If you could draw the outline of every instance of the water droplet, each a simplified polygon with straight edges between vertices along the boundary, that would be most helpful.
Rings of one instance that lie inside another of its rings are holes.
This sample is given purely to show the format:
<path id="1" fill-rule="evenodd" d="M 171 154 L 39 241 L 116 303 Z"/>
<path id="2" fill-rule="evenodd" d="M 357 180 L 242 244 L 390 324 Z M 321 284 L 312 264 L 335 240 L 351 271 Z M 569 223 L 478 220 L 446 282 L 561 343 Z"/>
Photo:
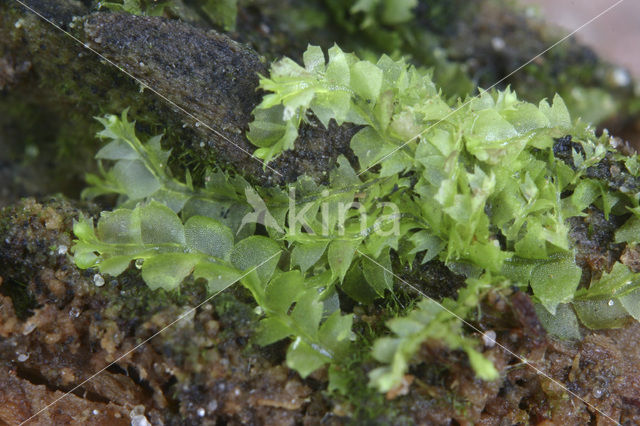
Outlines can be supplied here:
<path id="1" fill-rule="evenodd" d="M 136 415 L 131 417 L 131 426 L 151 426 L 151 425 L 144 415 Z"/>
<path id="2" fill-rule="evenodd" d="M 105 283 L 105 281 L 103 277 L 99 274 L 95 274 L 93 277 L 93 281 L 96 286 L 100 287 L 104 285 Z"/>
<path id="3" fill-rule="evenodd" d="M 196 122 L 195 125 L 195 127 L 200 127 L 201 125 L 201 123 L 200 122 Z"/>
<path id="4" fill-rule="evenodd" d="M 283 112 L 283 121 L 288 121 L 292 118 L 293 118 L 295 114 L 295 110 L 293 108 L 286 106 Z"/>
<path id="5" fill-rule="evenodd" d="M 101 412 L 99 410 L 95 409 L 92 411 L 93 416 L 94 415 L 97 415 Z"/>
<path id="6" fill-rule="evenodd" d="M 628 72 L 623 68 L 616 68 L 613 72 L 612 77 L 613 83 L 620 87 L 625 87 L 629 85 L 632 81 L 630 76 Z"/>
<path id="7" fill-rule="evenodd" d="M 76 307 L 72 307 L 69 311 L 69 315 L 71 318 L 75 318 L 79 317 L 80 313 L 81 313 L 80 309 Z"/>
<path id="8" fill-rule="evenodd" d="M 17 361 L 20 362 L 24 362 L 29 359 L 29 354 L 27 353 L 20 353 L 19 355 L 18 353 Z"/>
<path id="9" fill-rule="evenodd" d="M 30 322 L 26 324 L 23 330 L 23 335 L 27 335 L 34 331 L 36 328 L 36 324 L 32 322 Z"/>
<path id="10" fill-rule="evenodd" d="M 218 275 L 217 279 L 220 280 L 222 279 L 222 276 L 220 275 Z"/>
<path id="11" fill-rule="evenodd" d="M 489 348 L 494 347 L 496 343 L 496 332 L 492 330 L 488 330 L 490 331 L 485 332 L 482 337 L 484 345 Z"/>
<path id="12" fill-rule="evenodd" d="M 254 309 L 254 313 L 259 316 L 263 314 L 264 312 L 263 308 L 259 306 L 256 306 Z"/>
<path id="13" fill-rule="evenodd" d="M 613 306 L 615 302 L 613 301 L 615 300 L 610 299 L 612 300 L 609 300 L 608 304 L 609 306 Z"/>
<path id="14" fill-rule="evenodd" d="M 209 412 L 213 412 L 217 409 L 218 405 L 218 404 L 216 400 L 213 400 L 209 402 L 207 406 L 207 409 Z"/>
<path id="15" fill-rule="evenodd" d="M 201 147 L 199 148 L 204 148 L 205 147 L 205 143 L 204 142 L 200 142 L 199 146 Z"/>
<path id="16" fill-rule="evenodd" d="M 136 259 L 135 263 L 135 267 L 138 269 L 141 269 L 144 263 L 144 259 L 138 258 L 140 259 Z"/>
<path id="17" fill-rule="evenodd" d="M 495 51 L 499 51 L 503 50 L 506 46 L 506 42 L 502 38 L 498 37 L 494 37 L 491 41 L 492 46 Z"/>
<path id="18" fill-rule="evenodd" d="M 600 398 L 602 396 L 603 392 L 601 389 L 595 388 L 592 393 L 595 398 Z"/>
<path id="19" fill-rule="evenodd" d="M 141 416 L 143 416 L 145 411 L 145 407 L 142 405 L 136 405 L 138 406 L 134 406 L 132 410 L 130 412 L 130 417 Z"/>
<path id="20" fill-rule="evenodd" d="M 60 255 L 65 255 L 67 253 L 68 249 L 69 248 L 65 245 L 60 245 L 57 250 L 57 254 Z"/>
<path id="21" fill-rule="evenodd" d="M 201 407 L 197 409 L 197 415 L 200 417 L 204 417 L 206 413 L 205 409 Z"/>

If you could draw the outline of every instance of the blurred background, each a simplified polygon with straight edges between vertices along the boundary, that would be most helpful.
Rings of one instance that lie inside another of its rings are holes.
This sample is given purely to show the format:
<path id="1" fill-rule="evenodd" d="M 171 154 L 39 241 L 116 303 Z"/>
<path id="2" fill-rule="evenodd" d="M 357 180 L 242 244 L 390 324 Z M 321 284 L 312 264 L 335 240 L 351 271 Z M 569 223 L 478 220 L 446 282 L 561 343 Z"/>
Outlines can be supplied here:
<path id="1" fill-rule="evenodd" d="M 576 34 L 577 39 L 593 48 L 599 55 L 605 59 L 628 69 L 636 78 L 640 78 L 640 0 L 625 0 L 605 15 L 595 21 Z M 530 7 L 532 13 L 539 12 L 546 21 L 556 24 L 569 32 L 573 31 L 609 7 L 615 4 L 618 0 L 520 0 L 521 3 Z"/>

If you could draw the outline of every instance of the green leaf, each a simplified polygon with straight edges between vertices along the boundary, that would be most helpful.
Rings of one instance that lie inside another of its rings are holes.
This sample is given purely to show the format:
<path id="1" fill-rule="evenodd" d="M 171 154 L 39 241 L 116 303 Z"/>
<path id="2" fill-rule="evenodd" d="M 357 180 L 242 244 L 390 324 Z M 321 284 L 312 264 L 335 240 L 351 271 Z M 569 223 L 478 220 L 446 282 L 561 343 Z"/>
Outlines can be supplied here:
<path id="1" fill-rule="evenodd" d="M 376 131 L 370 127 L 365 127 L 353 136 L 351 140 L 351 147 L 358 158 L 361 170 L 365 170 L 375 164 L 381 159 L 391 153 L 395 148 L 392 144 L 386 143 Z"/>
<path id="2" fill-rule="evenodd" d="M 234 247 L 230 257 L 231 263 L 237 268 L 243 271 L 247 271 L 259 265 L 256 271 L 259 278 L 262 283 L 267 283 L 273 274 L 281 257 L 277 254 L 281 251 L 279 244 L 274 241 L 264 236 L 251 236 L 241 241 Z"/>
<path id="3" fill-rule="evenodd" d="M 238 270 L 226 265 L 202 261 L 195 266 L 193 273 L 194 278 L 204 278 L 207 282 L 207 287 L 210 293 L 214 294 L 224 290 L 238 281 L 242 274 Z"/>
<path id="4" fill-rule="evenodd" d="M 318 299 L 318 294 L 314 290 L 303 293 L 297 302 L 291 314 L 291 318 L 298 328 L 304 332 L 307 336 L 315 336 L 321 320 L 323 311 L 323 305 Z"/>
<path id="5" fill-rule="evenodd" d="M 383 0 L 384 7 L 382 13 L 382 22 L 389 25 L 394 25 L 403 23 L 411 20 L 413 17 L 412 9 L 416 7 L 418 3 L 418 0 Z"/>
<path id="6" fill-rule="evenodd" d="M 301 271 L 303 274 L 309 269 L 317 263 L 324 253 L 328 245 L 329 241 L 317 241 L 306 243 L 296 244 L 291 255 L 291 261 L 293 266 L 299 266 Z"/>
<path id="7" fill-rule="evenodd" d="M 379 257 L 376 262 L 364 256 L 362 258 L 362 271 L 367 281 L 379 296 L 383 296 L 385 290 L 393 291 L 393 286 L 394 282 L 392 273 L 390 272 L 392 269 L 390 254 L 387 248 Z"/>
<path id="8" fill-rule="evenodd" d="M 550 335 L 566 340 L 580 340 L 582 336 L 581 335 L 578 320 L 570 304 L 561 304 L 557 306 L 555 315 L 551 314 L 546 308 L 539 304 L 535 304 L 535 308 L 538 318 L 545 329 Z"/>
<path id="9" fill-rule="evenodd" d="M 116 139 L 111 142 L 100 149 L 95 156 L 96 159 L 111 160 L 135 160 L 139 158 L 139 154 L 131 145 L 124 141 L 120 139 Z"/>
<path id="10" fill-rule="evenodd" d="M 629 320 L 629 314 L 620 302 L 615 299 L 605 299 L 601 300 L 596 300 L 578 301 L 572 302 L 579 319 L 583 325 L 591 329 L 596 329 L 615 328 L 623 326 Z"/>
<path id="11" fill-rule="evenodd" d="M 145 260 L 142 266 L 142 276 L 147 285 L 153 290 L 160 288 L 167 290 L 171 290 L 175 288 L 191 273 L 198 262 L 198 258 L 186 253 L 167 253 L 160 254 Z"/>
<path id="12" fill-rule="evenodd" d="M 328 261 L 334 277 L 339 279 L 341 281 L 343 280 L 352 262 L 355 252 L 361 241 L 359 240 L 337 239 L 339 240 L 334 240 L 329 244 L 328 251 Z"/>
<path id="13" fill-rule="evenodd" d="M 491 361 L 486 358 L 480 353 L 472 347 L 468 345 L 464 345 L 464 349 L 467 354 L 469 358 L 470 363 L 476 374 L 480 378 L 486 381 L 491 381 L 496 380 L 501 376 Z"/>
<path id="14" fill-rule="evenodd" d="M 374 102 L 379 98 L 383 77 L 383 71 L 369 61 L 358 61 L 351 67 L 352 77 L 351 86 L 357 94 L 366 100 Z"/>
<path id="15" fill-rule="evenodd" d="M 380 297 L 377 291 L 370 285 L 368 283 L 363 274 L 361 264 L 362 261 L 352 264 L 344 278 L 341 285 L 341 289 L 351 298 L 356 301 L 363 304 L 369 304 Z"/>
<path id="16" fill-rule="evenodd" d="M 571 198 L 572 203 L 576 207 L 578 211 L 582 211 L 591 205 L 600 196 L 601 190 L 599 185 L 595 181 L 591 180 L 582 180 L 576 187 L 573 194 Z"/>
<path id="17" fill-rule="evenodd" d="M 99 263 L 99 268 L 100 272 L 104 274 L 108 274 L 114 276 L 118 276 L 126 270 L 130 264 L 131 260 L 131 256 L 127 255 L 122 255 L 120 256 L 114 256 L 104 260 Z"/>
<path id="18" fill-rule="evenodd" d="M 563 129 L 571 129 L 571 120 L 569 112 L 562 98 L 557 93 L 554 97 L 552 106 L 550 107 L 546 101 L 541 101 L 539 107 L 540 111 L 548 118 L 552 127 L 557 127 Z"/>
<path id="19" fill-rule="evenodd" d="M 183 224 L 176 214 L 169 208 L 153 200 L 149 204 L 141 206 L 137 209 L 140 216 L 141 239 L 144 244 L 154 244 L 173 243 L 184 246 L 186 242 Z"/>
<path id="20" fill-rule="evenodd" d="M 618 299 L 622 306 L 636 321 L 640 321 L 640 289 L 637 289 L 629 293 L 621 296 Z"/>
<path id="21" fill-rule="evenodd" d="M 288 337 L 292 334 L 292 329 L 286 324 L 282 322 L 280 318 L 274 317 L 269 317 L 262 319 L 259 323 L 257 333 L 255 337 L 256 343 L 262 346 L 269 345 Z"/>
<path id="22" fill-rule="evenodd" d="M 202 6 L 202 9 L 214 23 L 221 26 L 226 31 L 231 31 L 235 30 L 237 10 L 237 0 L 206 0 Z"/>
<path id="23" fill-rule="evenodd" d="M 286 363 L 288 367 L 297 371 L 303 379 L 305 378 L 310 374 L 331 360 L 330 358 L 314 349 L 308 344 L 298 337 L 289 347 L 286 357 Z"/>
<path id="24" fill-rule="evenodd" d="M 336 392 L 342 395 L 348 395 L 351 389 L 350 386 L 352 381 L 350 373 L 346 368 L 343 368 L 334 364 L 329 367 L 328 376 L 329 374 L 329 382 L 327 386 L 327 392 Z"/>
<path id="25" fill-rule="evenodd" d="M 551 262 L 538 265 L 533 268 L 531 275 L 531 286 L 535 296 L 539 299 L 543 306 L 555 315 L 557 305 L 571 301 L 579 283 L 582 272 L 581 268 L 577 266 L 571 256 L 564 256 L 557 260 Z"/>
<path id="26" fill-rule="evenodd" d="M 189 249 L 199 251 L 221 259 L 228 259 L 234 244 L 234 238 L 232 232 L 228 227 L 213 219 L 201 216 L 193 216 L 187 220 L 184 226 L 185 239 L 186 245 Z"/>
<path id="27" fill-rule="evenodd" d="M 121 160 L 116 163 L 112 170 L 113 177 L 115 181 L 130 198 L 134 200 L 140 200 L 151 195 L 161 187 L 161 184 L 155 176 L 147 169 L 141 161 Z"/>
<path id="28" fill-rule="evenodd" d="M 293 303 L 297 301 L 300 296 L 305 292 L 304 282 L 300 271 L 289 271 L 278 276 L 271 280 L 265 290 L 265 299 L 263 307 L 267 310 L 282 315 L 287 315 Z"/>
<path id="29" fill-rule="evenodd" d="M 412 234 L 409 240 L 415 247 L 408 253 L 413 254 L 426 251 L 421 262 L 423 264 L 435 258 L 442 250 L 446 246 L 446 242 L 439 238 L 424 230 Z"/>
<path id="30" fill-rule="evenodd" d="M 319 329 L 318 336 L 319 342 L 325 347 L 330 349 L 335 353 L 340 351 L 344 351 L 351 341 L 355 336 L 352 331 L 353 319 L 353 315 L 341 315 L 339 311 L 336 311 L 329 316 Z"/>
<path id="31" fill-rule="evenodd" d="M 634 215 L 625 222 L 625 224 L 618 229 L 615 234 L 615 243 L 630 242 L 640 242 L 640 217 Z"/>
<path id="32" fill-rule="evenodd" d="M 141 226 L 139 210 L 134 211 L 127 209 L 119 209 L 112 212 L 102 212 L 97 225 L 96 234 L 99 239 L 107 243 L 136 244 L 142 244 Z"/>
<path id="33" fill-rule="evenodd" d="M 324 71 L 325 61 L 325 57 L 321 47 L 317 46 L 308 45 L 307 50 L 303 54 L 303 62 L 307 71 L 311 73 L 318 73 Z"/>

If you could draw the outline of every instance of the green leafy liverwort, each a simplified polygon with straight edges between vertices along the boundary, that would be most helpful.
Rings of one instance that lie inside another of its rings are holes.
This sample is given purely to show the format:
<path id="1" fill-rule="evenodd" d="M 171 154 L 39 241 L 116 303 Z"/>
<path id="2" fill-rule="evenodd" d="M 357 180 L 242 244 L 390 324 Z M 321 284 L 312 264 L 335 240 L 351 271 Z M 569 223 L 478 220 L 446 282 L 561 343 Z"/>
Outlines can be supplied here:
<path id="1" fill-rule="evenodd" d="M 370 373 L 370 384 L 384 393 L 400 384 L 422 342 L 435 338 L 450 348 L 464 351 L 477 375 L 486 381 L 498 378 L 498 371 L 480 351 L 478 338 L 463 329 L 463 321 L 477 321 L 480 301 L 491 292 L 500 292 L 514 285 L 532 293 L 548 331 L 566 338 L 580 336 L 577 317 L 586 327 L 616 326 L 630 316 L 639 320 L 640 276 L 620 261 L 609 271 L 580 287 L 582 271 L 576 262 L 567 219 L 588 215 L 591 208 L 629 219 L 616 233 L 616 241 L 634 247 L 640 237 L 639 187 L 613 186 L 589 172 L 606 158 L 625 164 L 627 175 L 638 178 L 637 157 L 625 157 L 609 148 L 607 134 L 597 137 L 587 124 L 572 121 L 561 97 L 535 105 L 522 101 L 509 89 L 449 103 L 432 82 L 430 73 L 383 56 L 375 63 L 364 61 L 334 45 L 326 58 L 321 48 L 309 46 L 302 66 L 287 58 L 274 63 L 269 77 L 261 77 L 260 87 L 268 93 L 256 110 L 247 138 L 258 147 L 255 155 L 267 161 L 294 147 L 299 127 L 315 116 L 321 125 L 351 123 L 361 126 L 350 142 L 359 165 L 340 157 L 325 186 L 303 176 L 285 188 L 252 187 L 243 178 L 213 169 L 207 172 L 204 188 L 194 187 L 188 172 L 184 182 L 173 177 L 166 166 L 170 153 L 162 149 L 159 135 L 142 143 L 125 113 L 99 119 L 105 128 L 98 136 L 110 142 L 96 154 L 102 173 L 90 176 L 86 197 L 119 193 L 119 208 L 102 214 L 96 225 L 82 217 L 73 228 L 77 238 L 73 251 L 76 263 L 83 268 L 95 267 L 103 273 L 119 275 L 135 260 L 142 263 L 142 277 L 151 288 L 175 289 L 186 276 L 205 279 L 212 294 L 238 281 L 249 290 L 263 313 L 256 342 L 266 345 L 289 337 L 287 364 L 304 376 L 329 363 L 330 389 L 349 392 L 343 369 L 357 345 L 367 344 L 353 331 L 354 313 L 342 312 L 340 298 L 348 297 L 361 304 L 370 304 L 408 290 L 389 272 L 395 265 L 406 266 L 438 260 L 467 279 L 455 298 L 420 301 L 409 314 L 388 320 L 389 335 L 380 336 L 370 347 L 370 354 L 380 365 Z M 571 160 L 556 157 L 553 149 L 570 134 Z M 256 228 L 253 217 L 269 218 Z"/>

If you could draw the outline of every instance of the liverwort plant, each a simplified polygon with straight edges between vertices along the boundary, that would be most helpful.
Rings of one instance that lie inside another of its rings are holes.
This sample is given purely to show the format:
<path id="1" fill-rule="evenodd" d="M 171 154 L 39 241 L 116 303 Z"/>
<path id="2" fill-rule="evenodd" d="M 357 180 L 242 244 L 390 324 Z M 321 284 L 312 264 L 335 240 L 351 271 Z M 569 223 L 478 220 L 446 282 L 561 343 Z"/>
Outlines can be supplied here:
<path id="1" fill-rule="evenodd" d="M 262 314 L 256 341 L 262 345 L 288 338 L 287 364 L 304 376 L 329 363 L 330 389 L 349 392 L 344 366 L 357 345 L 365 345 L 378 365 L 370 374 L 370 384 L 384 393 L 399 385 L 423 342 L 434 338 L 451 349 L 464 351 L 478 377 L 489 381 L 498 377 L 498 371 L 479 350 L 479 339 L 463 327 L 464 321 L 477 321 L 479 304 L 490 292 L 502 292 L 514 285 L 531 294 L 548 329 L 565 338 L 579 336 L 578 319 L 589 328 L 616 326 L 631 317 L 639 321 L 640 275 L 622 258 L 600 276 L 583 276 L 569 232 L 569 218 L 587 217 L 592 209 L 627 220 L 615 235 L 616 242 L 634 248 L 640 238 L 638 157 L 625 157 L 610 148 L 607 134 L 597 138 L 592 128 L 571 118 L 560 96 L 536 105 L 519 100 L 513 91 L 488 92 L 449 104 L 432 81 L 430 73 L 384 56 L 375 63 L 364 61 L 334 45 L 326 56 L 320 48 L 309 46 L 302 66 L 287 58 L 273 64 L 269 77 L 261 77 L 260 86 L 267 93 L 256 111 L 247 136 L 258 148 L 254 154 L 267 162 L 293 147 L 301 125 L 313 125 L 312 115 L 323 125 L 352 123 L 361 127 L 350 141 L 357 165 L 340 156 L 325 185 L 303 176 L 285 188 L 263 188 L 219 170 L 207 171 L 204 187 L 195 187 L 188 173 L 183 181 L 173 176 L 166 165 L 171 152 L 162 149 L 160 136 L 141 142 L 126 114 L 99 118 L 105 129 L 98 135 L 109 142 L 97 153 L 101 175 L 90 175 L 86 197 L 118 193 L 119 208 L 102 214 L 96 225 L 82 217 L 73 228 L 77 238 L 73 253 L 79 267 L 96 268 L 102 273 L 120 275 L 132 261 L 142 262 L 141 276 L 151 288 L 175 289 L 188 276 L 204 280 L 213 294 L 237 281 L 250 291 Z M 369 345 L 353 331 L 354 315 L 340 306 L 369 305 L 407 290 L 392 272 L 429 262 L 440 262 L 467 280 L 454 298 L 420 300 L 408 314 L 387 321 L 388 332 Z M 613 186 L 598 170 L 605 164 L 616 164 L 626 183 Z"/>

